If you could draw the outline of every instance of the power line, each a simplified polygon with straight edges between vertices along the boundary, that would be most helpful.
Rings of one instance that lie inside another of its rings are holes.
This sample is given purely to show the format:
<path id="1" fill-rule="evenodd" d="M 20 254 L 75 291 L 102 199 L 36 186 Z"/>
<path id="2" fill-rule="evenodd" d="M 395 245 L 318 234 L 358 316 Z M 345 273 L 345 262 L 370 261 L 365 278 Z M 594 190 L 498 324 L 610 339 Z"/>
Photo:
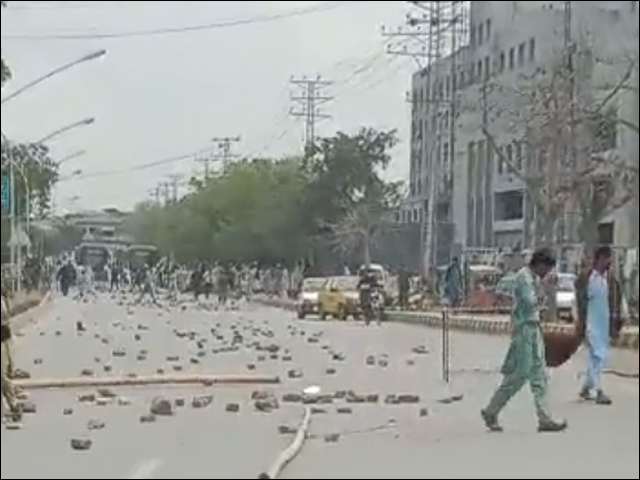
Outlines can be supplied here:
<path id="1" fill-rule="evenodd" d="M 193 157 L 197 157 L 206 153 L 210 152 L 211 148 L 207 147 L 187 154 L 171 157 L 156 161 L 125 168 L 108 170 L 78 176 L 73 178 L 75 180 L 88 179 L 121 174 L 144 170 L 185 160 L 192 159 Z"/>
<path id="2" fill-rule="evenodd" d="M 218 161 L 211 152 L 211 146 L 187 154 L 171 157 L 156 161 L 135 165 L 131 167 L 93 172 L 75 177 L 74 180 L 83 180 L 118 175 L 155 168 L 185 160 L 195 160 L 203 166 L 205 173 L 212 174 L 214 162 Z M 364 56 L 354 57 L 337 61 L 333 68 L 351 67 L 342 75 L 345 79 L 331 85 L 346 85 L 350 83 L 355 87 L 360 87 L 365 80 L 375 73 L 381 61 L 385 59 L 385 51 L 380 52 L 372 52 Z M 284 129 L 274 137 L 282 137 L 289 129 Z M 376 81 L 375 85 L 364 85 L 365 90 L 380 83 Z M 291 109 L 287 109 L 284 114 L 291 117 Z M 269 144 L 272 140 L 266 138 L 264 144 Z M 283 93 L 287 91 L 283 88 Z"/>
<path id="3" fill-rule="evenodd" d="M 323 89 L 332 84 L 332 82 L 324 80 L 319 76 L 314 79 L 302 78 L 299 79 L 293 78 L 289 81 L 293 87 L 299 90 L 298 95 L 292 95 L 291 99 L 296 105 L 290 111 L 291 116 L 304 119 L 305 125 L 305 132 L 304 141 L 307 148 L 314 145 L 316 136 L 316 126 L 319 121 L 330 118 L 330 116 L 321 110 L 321 105 L 330 102 L 333 98 L 323 94 Z"/>
<path id="4" fill-rule="evenodd" d="M 167 5 L 167 2 L 151 1 L 112 1 L 94 2 L 80 1 L 76 2 L 54 1 L 39 1 L 17 2 L 12 1 L 7 7 L 13 11 L 44 11 L 49 12 L 53 10 L 81 10 L 106 9 L 110 10 L 127 8 L 154 7 Z"/>
<path id="5" fill-rule="evenodd" d="M 74 177 L 74 180 L 83 180 L 123 174 L 155 168 L 157 167 L 195 158 L 197 162 L 202 164 L 207 172 L 212 173 L 213 164 L 215 160 L 211 154 L 211 147 L 206 147 L 193 152 L 182 155 L 167 158 L 156 161 L 135 165 L 131 167 L 99 171 Z M 373 68 L 373 60 L 379 61 L 383 56 L 376 54 L 359 59 L 363 63 L 360 65 L 356 65 L 344 83 L 354 80 L 363 75 L 371 73 Z M 345 60 L 341 60 L 337 65 L 345 64 Z M 371 68 L 363 68 L 368 65 Z M 287 114 L 291 114 L 288 110 Z"/>
<path id="6" fill-rule="evenodd" d="M 168 27 L 153 29 L 124 32 L 87 33 L 76 33 L 44 35 L 2 35 L 1 39 L 28 40 L 60 40 L 115 39 L 157 36 L 186 33 L 218 29 L 238 27 L 272 22 L 310 15 L 344 7 L 348 5 L 367 2 L 357 1 L 348 1 L 344 2 L 329 2 L 315 6 L 296 9 L 284 13 L 258 16 L 180 27 Z"/>

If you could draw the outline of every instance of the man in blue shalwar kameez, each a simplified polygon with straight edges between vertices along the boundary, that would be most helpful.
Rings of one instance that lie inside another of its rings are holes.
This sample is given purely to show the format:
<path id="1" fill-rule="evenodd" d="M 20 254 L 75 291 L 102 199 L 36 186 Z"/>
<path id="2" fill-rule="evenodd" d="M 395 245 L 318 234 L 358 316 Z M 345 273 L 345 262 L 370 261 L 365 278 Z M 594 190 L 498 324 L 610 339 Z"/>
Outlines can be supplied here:
<path id="1" fill-rule="evenodd" d="M 595 399 L 596 403 L 600 405 L 611 405 L 611 400 L 604 392 L 602 384 L 602 373 L 606 362 L 609 356 L 611 329 L 611 317 L 608 274 L 611 266 L 613 255 L 611 247 L 601 247 L 594 253 L 593 266 L 588 282 L 586 304 L 586 326 L 585 331 L 588 350 L 588 363 L 585 382 L 580 396 L 585 400 Z M 591 396 L 595 393 L 595 397 Z"/>
<path id="2" fill-rule="evenodd" d="M 513 279 L 512 293 L 514 298 L 514 306 L 511 317 L 512 327 L 511 343 L 502 367 L 503 380 L 488 405 L 481 413 L 486 427 L 493 432 L 502 432 L 498 416 L 506 406 L 525 385 L 529 384 L 534 400 L 538 421 L 538 431 L 543 432 L 560 432 L 566 430 L 568 423 L 555 421 L 548 409 L 548 380 L 544 342 L 541 324 L 540 306 L 542 302 L 538 290 L 539 280 L 547 276 L 556 266 L 555 256 L 548 250 L 544 249 L 534 252 L 529 265 L 520 270 Z"/>

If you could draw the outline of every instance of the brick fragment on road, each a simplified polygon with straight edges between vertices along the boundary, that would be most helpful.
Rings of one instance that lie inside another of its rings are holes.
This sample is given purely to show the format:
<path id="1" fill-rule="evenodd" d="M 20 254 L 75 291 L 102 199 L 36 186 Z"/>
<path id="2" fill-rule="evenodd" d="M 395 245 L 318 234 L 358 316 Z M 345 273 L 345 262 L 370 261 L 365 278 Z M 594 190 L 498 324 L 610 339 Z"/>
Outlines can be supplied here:
<path id="1" fill-rule="evenodd" d="M 193 398 L 191 404 L 192 408 L 199 409 L 207 408 L 208 407 L 213 403 L 214 397 L 211 395 L 204 395 L 202 396 L 198 396 Z"/>
<path id="2" fill-rule="evenodd" d="M 172 402 L 165 398 L 161 397 L 155 397 L 151 402 L 150 409 L 150 413 L 156 416 L 173 416 L 175 412 Z"/>
<path id="3" fill-rule="evenodd" d="M 51 390 L 33 391 L 31 396 L 41 410 L 38 415 L 26 417 L 23 433 L 3 436 L 2 478 L 48 478 L 54 470 L 58 478 L 90 478 L 95 474 L 84 461 L 72 461 L 71 452 L 47 470 L 34 465 L 18 464 L 12 460 L 19 445 L 27 442 L 34 453 L 56 449 L 51 437 L 71 438 L 78 424 L 90 432 L 89 419 L 101 419 L 109 428 L 93 439 L 97 443 L 89 458 L 110 478 L 119 478 L 141 459 L 126 453 L 149 443 L 150 450 L 163 452 L 162 470 L 154 473 L 157 478 L 205 478 L 254 478 L 281 446 L 274 438 L 276 432 L 291 436 L 299 412 L 306 409 L 317 417 L 317 428 L 310 438 L 320 440 L 294 463 L 288 478 L 309 478 L 309 471 L 322 478 L 417 478 L 414 464 L 422 462 L 422 470 L 442 473 L 446 444 L 471 461 L 460 479 L 473 472 L 476 478 L 487 478 L 488 470 L 476 462 L 472 449 L 482 449 L 483 428 L 473 412 L 478 411 L 494 387 L 495 378 L 472 373 L 475 368 L 494 371 L 505 351 L 505 340 L 499 337 L 480 337 L 452 331 L 452 359 L 455 383 L 466 394 L 463 407 L 438 407 L 440 355 L 429 356 L 429 345 L 439 354 L 440 332 L 394 323 L 368 329 L 355 322 L 298 322 L 289 314 L 250 306 L 238 312 L 175 308 L 158 319 L 154 309 L 141 307 L 128 319 L 111 324 L 109 318 L 123 318 L 121 307 L 99 301 L 97 305 L 81 306 L 88 331 L 81 339 L 72 334 L 77 314 L 57 314 L 61 319 L 45 324 L 24 340 L 24 348 L 18 348 L 18 364 L 29 365 L 35 353 L 44 360 L 34 373 L 51 378 L 69 378 L 82 367 L 97 364 L 96 371 L 108 365 L 121 377 L 127 373 L 144 380 L 150 372 L 170 371 L 176 363 L 185 371 L 183 377 L 244 371 L 251 361 L 263 371 L 282 377 L 282 384 L 254 391 L 210 383 L 176 388 L 152 385 L 142 388 L 116 386 L 118 395 L 114 400 L 96 390 L 93 398 L 65 416 L 59 414 L 65 405 L 50 400 L 70 394 Z M 556 448 L 571 456 L 574 445 L 591 435 L 590 423 L 615 421 L 627 409 L 627 426 L 637 415 L 637 410 L 628 410 L 630 386 L 622 392 L 609 377 L 605 378 L 617 405 L 605 411 L 593 410 L 577 432 L 558 437 Z M 175 422 L 159 422 L 147 429 L 135 422 L 154 423 L 158 417 L 150 413 L 140 417 L 154 396 L 169 400 L 175 412 L 215 387 L 216 403 L 207 409 L 180 410 Z M 570 366 L 554 374 L 554 409 L 571 420 L 582 415 L 574 404 L 576 371 Z M 511 409 L 504 423 L 527 442 L 537 443 L 527 408 Z M 120 410 L 122 392 L 134 398 L 134 408 Z M 490 437 L 501 452 L 516 442 Z M 303 372 L 309 383 L 288 377 L 289 369 Z M 618 430 L 626 445 L 637 445 L 626 430 Z M 317 383 L 320 393 L 306 396 L 302 390 Z M 233 429 L 238 449 L 228 443 L 229 429 Z M 135 339 L 141 323 L 149 323 L 139 341 Z M 394 417 L 396 429 L 376 427 L 388 424 L 389 415 Z M 617 455 L 629 465 L 629 453 L 618 450 Z M 113 355 L 114 346 L 128 353 L 120 357 Z M 393 477 L 385 469 L 385 461 L 394 465 Z M 577 473 L 587 479 L 592 474 L 579 467 Z M 116 447 L 123 454 L 113 461 L 112 453 Z M 50 335 L 56 328 L 64 333 L 60 338 Z M 555 391 L 562 382 L 575 386 Z M 47 434 L 45 428 L 56 428 L 56 436 Z M 397 398 L 385 405 L 388 394 Z M 514 459 L 520 455 L 514 448 L 510 454 Z M 629 478 L 629 467 L 619 478 Z M 163 363 L 172 354 L 177 361 Z M 340 442 L 339 448 L 322 444 Z M 272 397 L 283 407 L 269 403 Z M 171 392 L 188 398 L 178 400 Z M 367 366 L 367 355 L 374 360 Z M 277 352 L 267 351 L 277 345 Z"/>
<path id="4" fill-rule="evenodd" d="M 93 445 L 93 443 L 91 439 L 72 439 L 70 442 L 71 448 L 76 451 L 87 451 L 91 449 Z"/>

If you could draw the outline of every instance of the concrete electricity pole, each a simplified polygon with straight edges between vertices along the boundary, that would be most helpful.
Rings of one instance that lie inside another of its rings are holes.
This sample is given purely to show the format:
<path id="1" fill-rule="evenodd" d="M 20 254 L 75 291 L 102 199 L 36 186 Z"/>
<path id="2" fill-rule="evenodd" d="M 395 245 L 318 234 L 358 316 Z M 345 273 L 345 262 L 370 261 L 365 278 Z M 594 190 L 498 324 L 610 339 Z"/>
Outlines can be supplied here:
<path id="1" fill-rule="evenodd" d="M 224 169 L 226 168 L 231 164 L 234 159 L 238 158 L 238 155 L 232 152 L 233 145 L 237 145 L 241 140 L 241 136 L 237 136 L 233 137 L 216 137 L 212 139 L 212 142 L 217 143 L 218 153 L 214 156 L 214 160 L 222 161 Z"/>
<path id="2" fill-rule="evenodd" d="M 290 111 L 291 116 L 304 119 L 305 125 L 305 134 L 304 138 L 305 146 L 306 151 L 315 144 L 316 136 L 316 126 L 321 120 L 330 118 L 330 116 L 321 110 L 321 106 L 333 100 L 333 98 L 324 94 L 323 90 L 332 84 L 332 82 L 324 80 L 319 76 L 313 79 L 309 79 L 305 77 L 297 79 L 292 77 L 290 83 L 298 91 L 291 98 L 295 105 Z"/>
<path id="3" fill-rule="evenodd" d="M 161 190 L 162 190 L 160 186 L 156 186 L 156 187 L 152 189 L 149 193 L 151 196 L 153 200 L 155 206 L 160 206 L 161 204 Z"/>
<path id="4" fill-rule="evenodd" d="M 167 182 L 162 182 L 160 185 L 161 193 L 164 203 L 165 206 L 169 204 L 170 202 L 171 194 L 170 196 L 171 190 L 171 185 Z"/>
<path id="5" fill-rule="evenodd" d="M 383 29 L 382 35 L 391 39 L 386 52 L 392 55 L 412 57 L 425 73 L 425 84 L 430 86 L 425 95 L 417 98 L 411 93 L 408 98 L 412 105 L 413 121 L 417 123 L 419 119 L 428 120 L 433 116 L 441 118 L 445 116 L 451 119 L 447 126 L 439 125 L 427 135 L 420 129 L 421 148 L 411 153 L 418 158 L 417 164 L 425 167 L 427 192 L 418 199 L 424 202 L 422 208 L 424 215 L 422 220 L 423 270 L 428 273 L 441 262 L 439 247 L 447 244 L 450 234 L 445 227 L 453 228 L 453 207 L 450 200 L 453 187 L 453 167 L 455 163 L 458 108 L 458 82 L 451 82 L 443 93 L 434 87 L 437 83 L 445 82 L 445 78 L 457 78 L 461 64 L 459 52 L 465 43 L 467 26 L 464 2 L 444 1 L 414 1 L 409 3 L 416 7 L 416 14 L 407 17 L 406 25 L 393 30 Z M 442 156 L 437 154 L 445 143 L 449 147 Z M 393 40 L 400 40 L 399 44 L 393 44 Z M 441 232 L 446 236 L 440 239 Z M 451 248 L 448 257 L 452 254 Z"/>
<path id="6" fill-rule="evenodd" d="M 182 180 L 182 175 L 178 174 L 173 174 L 169 176 L 169 182 L 171 193 L 171 202 L 175 204 L 178 202 L 179 198 L 180 183 Z"/>
<path id="7" fill-rule="evenodd" d="M 214 159 L 210 156 L 206 156 L 204 157 L 196 158 L 196 162 L 202 164 L 203 168 L 204 181 L 205 180 L 206 181 L 210 179 L 212 171 L 212 164 Z"/>

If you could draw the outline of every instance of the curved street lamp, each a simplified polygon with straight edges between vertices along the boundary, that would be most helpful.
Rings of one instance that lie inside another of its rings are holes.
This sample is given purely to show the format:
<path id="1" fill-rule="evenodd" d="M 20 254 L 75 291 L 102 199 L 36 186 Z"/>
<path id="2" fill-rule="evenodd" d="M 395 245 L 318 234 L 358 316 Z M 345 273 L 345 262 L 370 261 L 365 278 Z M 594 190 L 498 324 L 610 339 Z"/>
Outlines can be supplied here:
<path id="1" fill-rule="evenodd" d="M 53 77 L 70 69 L 78 65 L 101 58 L 106 55 L 107 51 L 103 49 L 86 55 L 80 58 L 56 68 L 48 73 L 28 83 L 2 99 L 1 104 L 3 105 L 11 100 L 12 100 L 26 91 L 48 80 Z"/>
<path id="2" fill-rule="evenodd" d="M 80 150 L 66 156 L 55 162 L 58 167 L 70 161 L 74 160 L 79 157 L 81 157 L 87 154 L 87 150 Z"/>
<path id="3" fill-rule="evenodd" d="M 32 143 L 38 144 L 42 144 L 47 142 L 65 133 L 80 127 L 93 125 L 97 119 L 91 117 L 73 123 L 60 128 L 43 137 L 37 141 Z"/>
<path id="4" fill-rule="evenodd" d="M 58 183 L 65 181 L 69 181 L 74 179 L 82 175 L 84 170 L 80 169 L 75 169 L 71 174 L 63 176 L 58 179 Z"/>

